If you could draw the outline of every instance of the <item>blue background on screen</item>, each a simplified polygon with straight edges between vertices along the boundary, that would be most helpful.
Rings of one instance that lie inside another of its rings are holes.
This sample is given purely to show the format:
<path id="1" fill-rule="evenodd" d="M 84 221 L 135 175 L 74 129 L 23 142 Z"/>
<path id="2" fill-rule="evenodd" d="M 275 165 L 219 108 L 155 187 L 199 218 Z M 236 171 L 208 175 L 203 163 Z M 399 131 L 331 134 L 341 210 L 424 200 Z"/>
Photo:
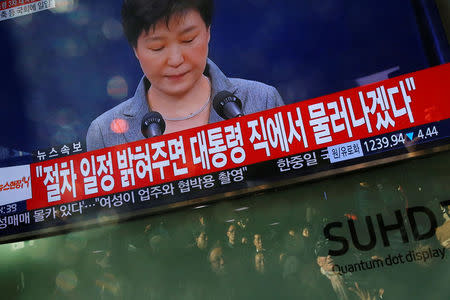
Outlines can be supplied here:
<path id="1" fill-rule="evenodd" d="M 393 76 L 418 70 L 428 67 L 413 11 L 408 1 L 339 1 L 325 0 L 321 1 L 217 0 L 209 56 L 228 76 L 256 80 L 275 86 L 288 104 L 358 86 L 355 79 L 395 67 L 400 68 Z M 27 16 L 0 22 L 1 50 L 0 96 L 2 105 L 0 124 L 2 132 L 0 146 L 27 151 L 83 140 L 90 122 L 99 115 L 132 95 L 142 74 L 139 64 L 121 32 L 120 23 L 120 1 L 100 0 L 95 1 L 79 0 L 64 12 L 44 11 Z"/>

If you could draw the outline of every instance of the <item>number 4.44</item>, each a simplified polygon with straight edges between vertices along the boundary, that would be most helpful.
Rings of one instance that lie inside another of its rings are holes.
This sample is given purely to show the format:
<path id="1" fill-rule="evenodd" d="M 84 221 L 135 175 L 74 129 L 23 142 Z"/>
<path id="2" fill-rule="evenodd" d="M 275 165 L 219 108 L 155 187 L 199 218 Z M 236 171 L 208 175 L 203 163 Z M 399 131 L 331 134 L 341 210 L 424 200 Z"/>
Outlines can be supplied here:
<path id="1" fill-rule="evenodd" d="M 434 135 L 438 136 L 438 130 L 437 132 L 436 126 L 431 127 L 433 128 L 427 127 L 425 131 L 425 136 L 422 130 L 421 128 L 418 133 L 418 137 L 422 139 L 423 138 L 432 137 Z"/>

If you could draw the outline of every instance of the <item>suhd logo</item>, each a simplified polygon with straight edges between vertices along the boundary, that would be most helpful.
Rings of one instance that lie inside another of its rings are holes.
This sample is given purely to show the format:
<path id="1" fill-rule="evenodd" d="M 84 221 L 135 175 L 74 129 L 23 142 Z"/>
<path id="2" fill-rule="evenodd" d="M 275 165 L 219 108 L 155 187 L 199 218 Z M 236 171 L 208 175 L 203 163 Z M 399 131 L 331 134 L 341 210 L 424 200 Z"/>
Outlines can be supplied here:
<path id="1" fill-rule="evenodd" d="M 374 249 L 378 240 L 382 241 L 384 247 L 389 247 L 391 243 L 389 237 L 388 233 L 395 232 L 400 235 L 403 243 L 410 243 L 412 240 L 417 241 L 428 239 L 434 236 L 438 226 L 436 216 L 429 208 L 422 206 L 415 206 L 407 209 L 405 219 L 400 210 L 395 210 L 392 216 L 384 216 L 380 213 L 376 215 L 376 225 L 371 216 L 365 216 L 365 227 L 360 231 L 364 232 L 364 237 L 358 235 L 354 219 L 347 220 L 347 228 L 350 235 L 353 246 L 360 251 L 368 251 Z M 328 255 L 333 256 L 340 256 L 346 254 L 349 249 L 349 240 L 342 235 L 338 235 L 331 232 L 344 227 L 344 222 L 331 222 L 326 225 L 323 230 L 325 237 L 330 241 L 340 244 L 340 248 L 329 249 Z M 422 220 L 427 219 L 427 228 L 421 227 L 417 221 L 418 217 Z M 450 200 L 441 202 L 441 207 L 446 207 L 450 205 Z M 387 222 L 388 217 L 394 217 L 395 221 Z M 375 229 L 377 226 L 379 234 L 376 234 Z"/>

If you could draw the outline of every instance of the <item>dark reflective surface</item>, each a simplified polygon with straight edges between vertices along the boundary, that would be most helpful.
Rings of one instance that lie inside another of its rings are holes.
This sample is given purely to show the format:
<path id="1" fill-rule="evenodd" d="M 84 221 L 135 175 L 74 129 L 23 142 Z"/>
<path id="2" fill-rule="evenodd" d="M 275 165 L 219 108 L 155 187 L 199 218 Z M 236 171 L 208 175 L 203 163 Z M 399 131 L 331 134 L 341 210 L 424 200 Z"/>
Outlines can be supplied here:
<path id="1" fill-rule="evenodd" d="M 440 202 L 450 199 L 449 152 L 444 152 L 433 156 L 296 186 L 201 207 L 185 209 L 136 221 L 53 237 L 4 245 L 0 245 L 1 277 L 2 299 L 273 299 L 448 299 L 448 295 L 450 220 L 447 207 L 440 206 Z M 349 246 L 344 255 L 328 256 L 328 251 L 343 249 L 344 239 Z M 324 229 L 330 223 L 342 224 L 331 228 L 331 239 L 325 238 Z M 383 227 L 386 233 L 387 247 L 383 242 Z M 350 228 L 356 228 L 353 236 Z"/>

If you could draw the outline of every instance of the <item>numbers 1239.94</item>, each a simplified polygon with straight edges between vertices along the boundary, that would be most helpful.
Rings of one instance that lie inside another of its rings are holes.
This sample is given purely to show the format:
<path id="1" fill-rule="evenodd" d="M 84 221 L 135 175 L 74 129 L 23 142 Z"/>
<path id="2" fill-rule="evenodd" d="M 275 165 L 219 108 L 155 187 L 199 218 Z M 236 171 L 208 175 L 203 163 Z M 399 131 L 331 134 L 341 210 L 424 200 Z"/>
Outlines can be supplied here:
<path id="1" fill-rule="evenodd" d="M 393 134 L 389 137 L 385 136 L 385 137 L 368 140 L 363 143 L 366 148 L 367 152 L 380 150 L 382 149 L 394 147 L 398 145 L 399 143 L 404 144 L 405 142 L 405 135 L 402 133 L 396 133 L 398 134 Z M 435 135 L 437 136 L 438 132 L 435 126 L 431 127 L 427 127 L 426 129 L 419 129 L 417 136 L 419 139 L 426 139 Z"/>

